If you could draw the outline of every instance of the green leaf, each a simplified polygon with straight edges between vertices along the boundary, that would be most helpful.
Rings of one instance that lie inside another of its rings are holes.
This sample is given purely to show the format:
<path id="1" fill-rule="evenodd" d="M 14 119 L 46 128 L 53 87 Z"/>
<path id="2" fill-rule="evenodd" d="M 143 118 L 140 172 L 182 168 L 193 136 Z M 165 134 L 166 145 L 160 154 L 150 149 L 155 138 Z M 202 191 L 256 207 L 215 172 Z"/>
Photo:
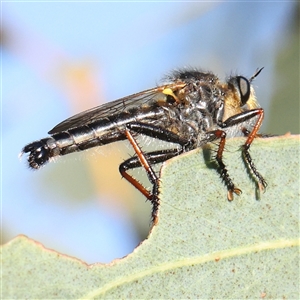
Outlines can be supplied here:
<path id="1" fill-rule="evenodd" d="M 84 299 L 105 298 L 238 298 L 299 298 L 299 136 L 285 136 L 276 138 L 256 139 L 251 149 L 251 155 L 258 169 L 268 182 L 267 191 L 257 200 L 254 183 L 247 173 L 241 159 L 239 148 L 243 139 L 233 139 L 227 142 L 225 161 L 232 179 L 243 192 L 230 203 L 226 198 L 226 189 L 215 169 L 204 159 L 206 151 L 197 150 L 168 161 L 162 171 L 160 191 L 161 205 L 158 225 L 153 227 L 147 239 L 125 258 L 116 260 L 107 265 L 100 264 L 88 265 L 81 261 L 44 248 L 39 244 L 21 235 L 2 247 L 2 298 L 80 298 Z"/>

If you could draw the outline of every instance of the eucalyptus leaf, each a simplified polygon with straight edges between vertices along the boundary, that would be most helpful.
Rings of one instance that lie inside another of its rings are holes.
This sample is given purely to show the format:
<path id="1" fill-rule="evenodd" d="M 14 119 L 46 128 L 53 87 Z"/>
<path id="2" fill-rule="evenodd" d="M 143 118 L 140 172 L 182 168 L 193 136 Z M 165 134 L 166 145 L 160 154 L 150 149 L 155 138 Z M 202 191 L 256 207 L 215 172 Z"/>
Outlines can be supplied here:
<path id="1" fill-rule="evenodd" d="M 148 239 L 139 245 L 130 255 L 106 265 L 98 263 L 89 266 L 81 261 L 44 248 L 41 244 L 21 235 L 3 246 L 1 251 L 2 267 L 2 298 L 52 298 L 59 299 L 131 298 L 135 299 L 170 298 L 276 298 L 299 299 L 299 136 L 285 136 L 273 138 L 256 139 L 251 147 L 251 155 L 259 171 L 269 183 L 265 193 L 258 195 L 255 184 L 242 161 L 240 147 L 245 139 L 232 139 L 227 142 L 224 159 L 234 183 L 244 192 L 230 203 L 227 199 L 227 192 L 213 164 L 208 161 L 209 151 L 199 149 L 175 158 L 167 162 L 161 170 L 159 223 L 151 229 Z"/>

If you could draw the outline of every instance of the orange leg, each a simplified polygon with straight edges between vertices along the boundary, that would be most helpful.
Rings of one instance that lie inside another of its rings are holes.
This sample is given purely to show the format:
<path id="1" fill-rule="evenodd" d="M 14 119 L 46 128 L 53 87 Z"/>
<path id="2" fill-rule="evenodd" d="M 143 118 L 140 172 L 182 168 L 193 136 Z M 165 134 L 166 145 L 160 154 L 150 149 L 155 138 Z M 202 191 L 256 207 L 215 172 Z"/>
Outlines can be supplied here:
<path id="1" fill-rule="evenodd" d="M 136 141 L 128 129 L 126 129 L 125 134 L 137 155 L 140 165 L 143 166 L 146 171 L 149 180 L 153 185 L 152 194 L 137 180 L 127 173 L 128 168 L 122 164 L 120 168 L 120 172 L 125 179 L 127 180 L 144 195 L 147 199 L 151 201 L 153 207 L 152 210 L 152 221 L 155 226 L 158 222 L 158 210 L 159 206 L 158 191 L 158 178 L 155 173 L 144 154 Z"/>
<path id="2" fill-rule="evenodd" d="M 261 126 L 263 120 L 264 114 L 264 113 L 263 109 L 258 109 L 257 111 L 258 119 L 253 129 L 248 136 L 248 137 L 243 147 L 242 155 L 248 167 L 252 173 L 253 175 L 257 180 L 258 187 L 260 191 L 265 191 L 266 187 L 267 187 L 267 183 L 262 176 L 257 170 L 250 155 L 249 150 L 251 143 L 253 142 L 254 138 L 258 136 L 258 131 Z"/>

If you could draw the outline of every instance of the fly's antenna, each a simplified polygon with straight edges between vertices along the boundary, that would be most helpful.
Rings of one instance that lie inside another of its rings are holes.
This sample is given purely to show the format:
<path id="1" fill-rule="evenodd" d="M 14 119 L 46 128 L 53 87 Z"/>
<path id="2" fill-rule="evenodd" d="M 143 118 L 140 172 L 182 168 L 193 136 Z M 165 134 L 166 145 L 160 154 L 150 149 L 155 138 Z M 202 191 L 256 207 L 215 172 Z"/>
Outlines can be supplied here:
<path id="1" fill-rule="evenodd" d="M 257 68 L 255 72 L 250 79 L 249 78 L 250 83 L 257 77 L 264 68 L 264 67 L 260 68 Z"/>
<path id="2" fill-rule="evenodd" d="M 261 69 L 257 68 L 255 72 L 249 80 L 250 83 L 257 77 L 264 68 L 265 67 L 259 68 Z"/>

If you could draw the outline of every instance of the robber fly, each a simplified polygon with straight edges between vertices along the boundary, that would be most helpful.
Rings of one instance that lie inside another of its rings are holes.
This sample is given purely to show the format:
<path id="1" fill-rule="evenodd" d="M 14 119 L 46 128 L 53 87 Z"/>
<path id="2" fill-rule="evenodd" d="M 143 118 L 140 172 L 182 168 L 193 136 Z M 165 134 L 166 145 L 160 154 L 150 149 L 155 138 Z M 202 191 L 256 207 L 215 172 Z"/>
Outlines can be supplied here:
<path id="1" fill-rule="evenodd" d="M 249 153 L 249 147 L 257 135 L 264 116 L 264 111 L 257 102 L 251 83 L 260 72 L 261 68 L 249 79 L 242 76 L 231 76 L 223 84 L 214 73 L 195 70 L 185 70 L 175 71 L 166 78 L 165 84 L 91 109 L 78 114 L 60 123 L 49 131 L 49 137 L 30 143 L 24 147 L 21 154 L 29 153 L 28 160 L 29 166 L 34 169 L 38 169 L 55 157 L 122 140 L 128 140 L 134 149 L 136 154 L 119 165 L 119 172 L 152 203 L 152 220 L 155 225 L 158 220 L 159 199 L 158 194 L 158 178 L 151 165 L 161 163 L 171 158 L 214 141 L 219 142 L 215 157 L 220 175 L 228 190 L 227 199 L 232 201 L 234 193 L 238 195 L 242 192 L 232 181 L 223 161 L 223 154 L 226 138 L 241 136 L 247 137 L 242 149 L 243 158 L 254 178 L 260 190 L 265 190 L 267 183 L 257 170 Z M 137 134 L 176 144 L 175 148 L 147 152 L 143 152 L 136 141 Z M 152 190 L 146 189 L 141 183 L 128 173 L 128 170 L 143 166 L 152 185 Z"/>

